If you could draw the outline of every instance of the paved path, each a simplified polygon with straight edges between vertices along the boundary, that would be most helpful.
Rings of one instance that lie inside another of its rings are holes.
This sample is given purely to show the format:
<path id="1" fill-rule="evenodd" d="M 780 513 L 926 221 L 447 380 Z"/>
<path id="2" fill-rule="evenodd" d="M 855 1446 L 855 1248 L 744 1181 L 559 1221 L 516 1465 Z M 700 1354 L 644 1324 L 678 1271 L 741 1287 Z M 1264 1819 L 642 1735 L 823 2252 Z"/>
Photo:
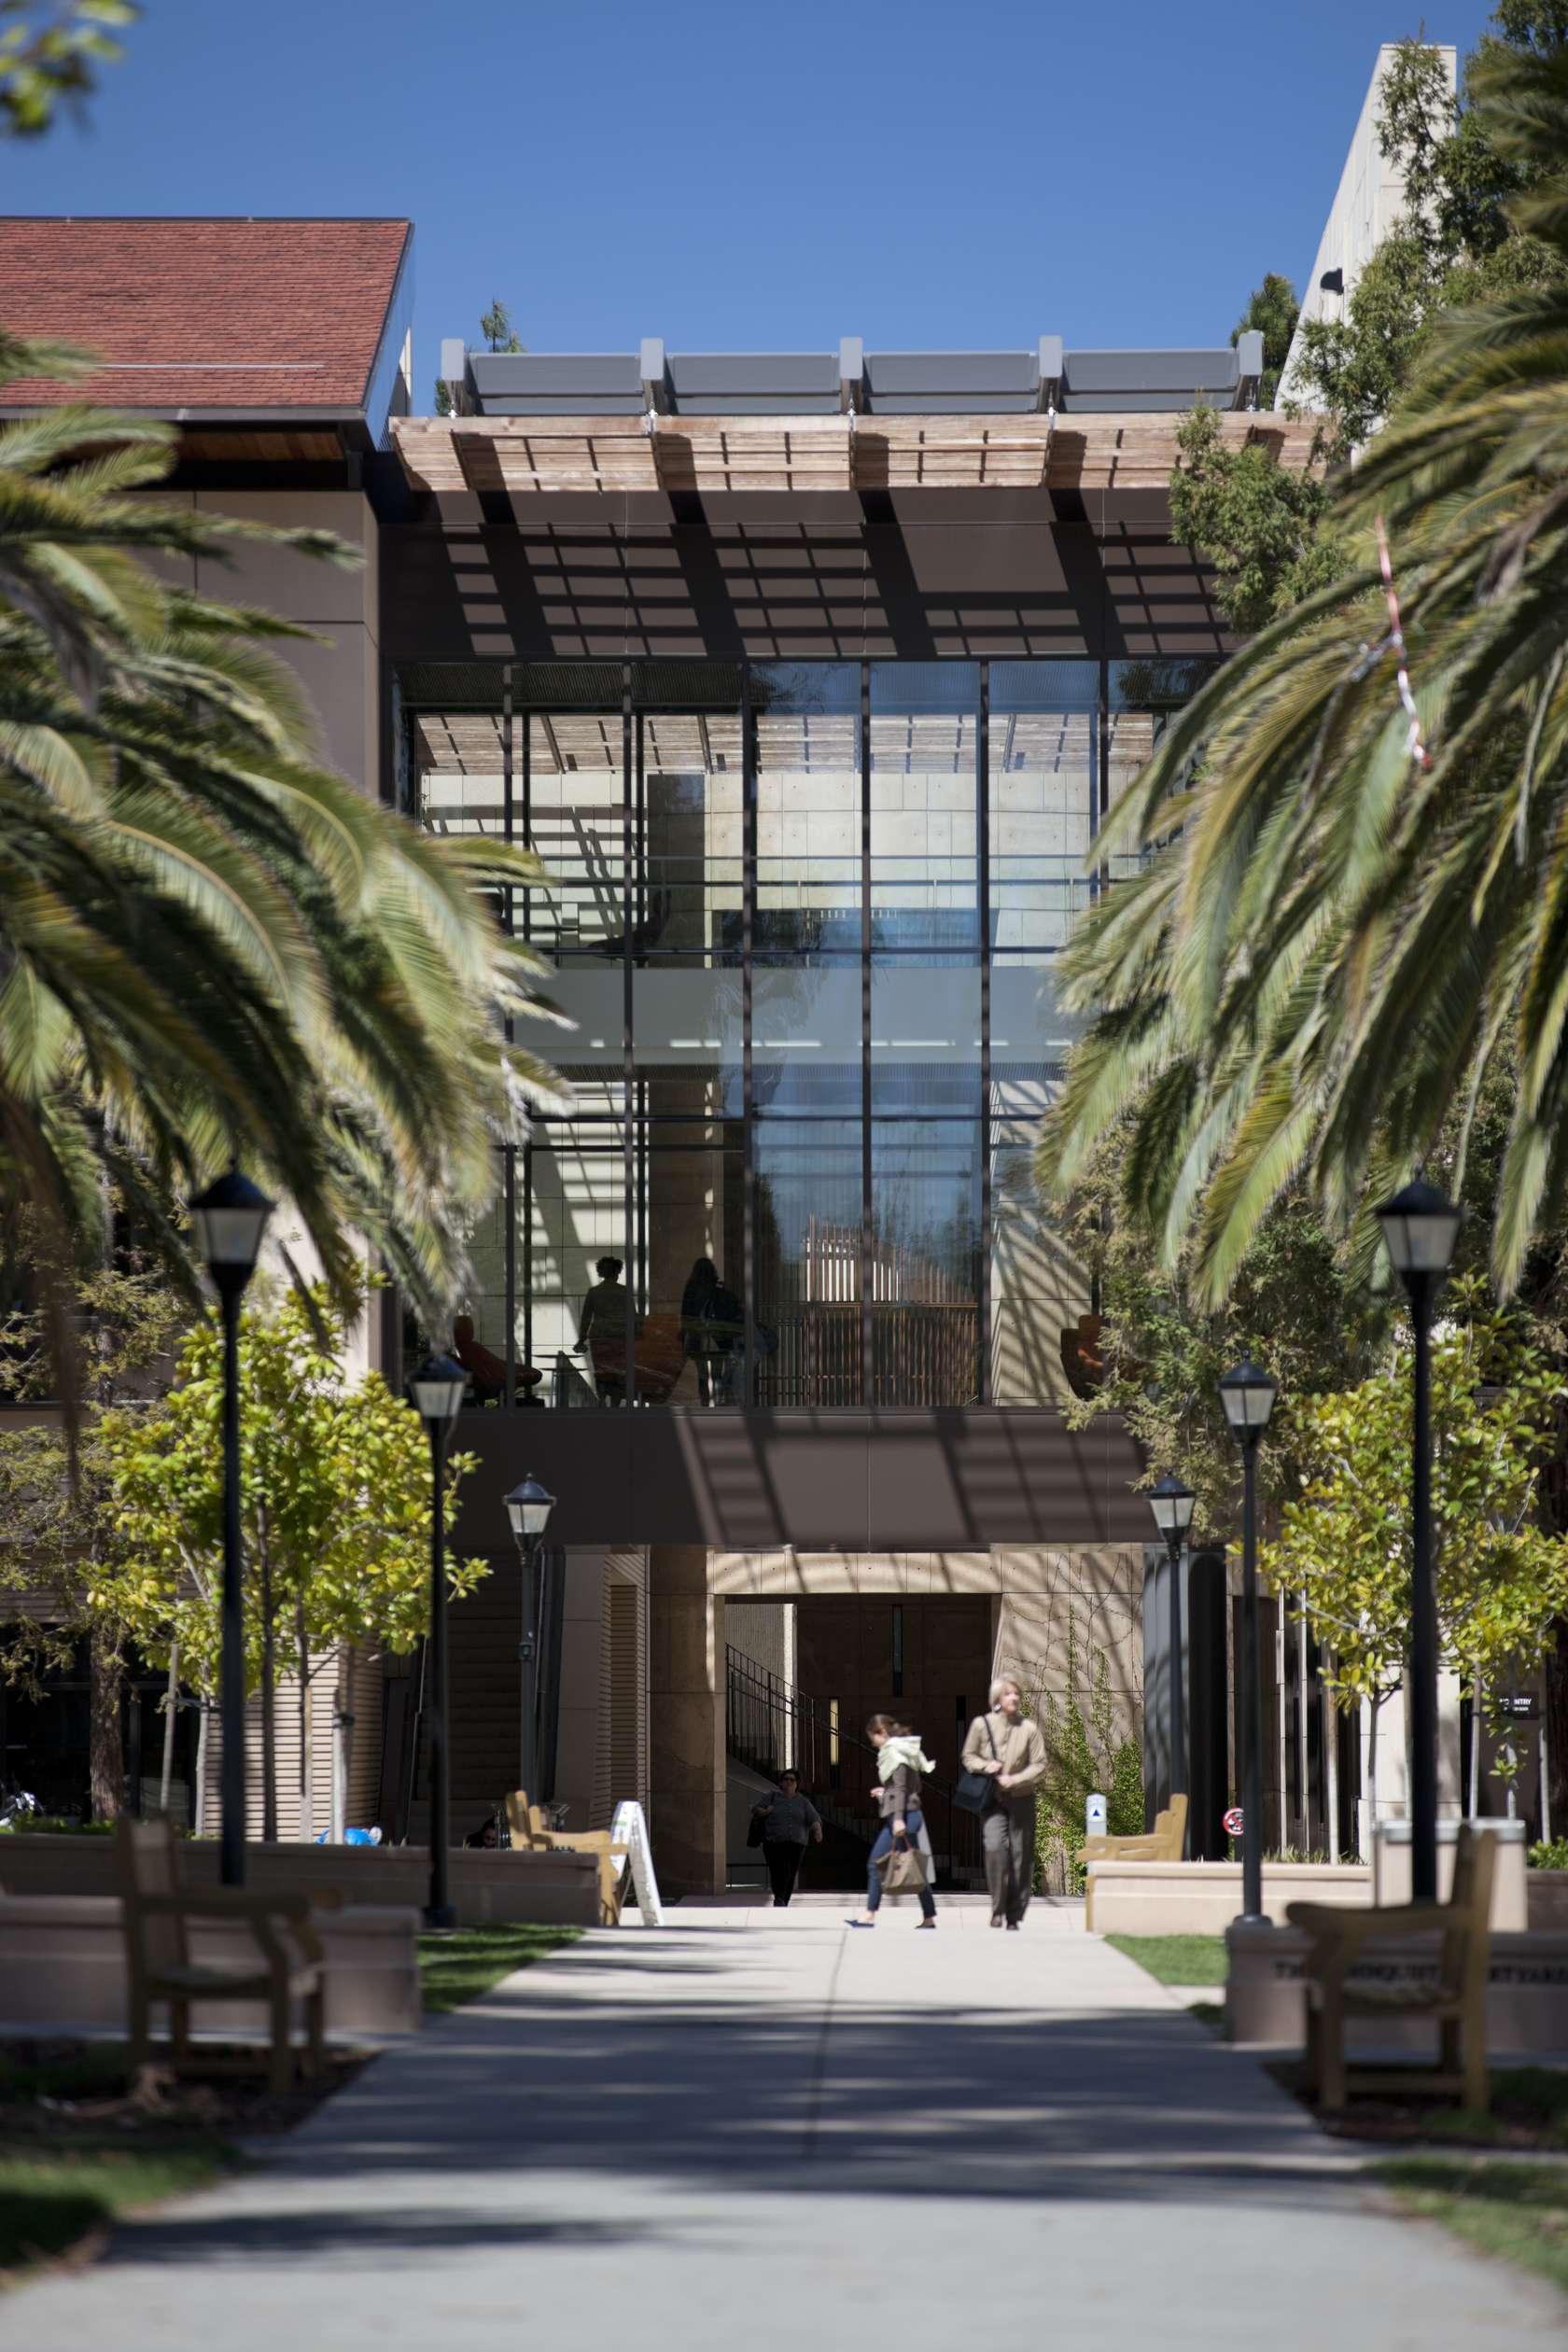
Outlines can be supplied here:
<path id="1" fill-rule="evenodd" d="M 1134 1965 L 1083 1933 L 1080 1913 L 1035 1906 L 1021 1935 L 991 1934 L 983 1907 L 950 1907 L 936 1935 L 915 1934 L 910 1907 L 887 1911 L 875 1933 L 848 1934 L 837 1908 L 678 1910 L 665 1930 L 598 1934 L 383 2058 L 256 2172 L 120 2231 L 102 2262 L 4 2299 L 0 2347 L 103 2345 L 119 2352 L 487 2352 L 525 2344 L 597 2348 L 631 2340 L 651 2352 L 838 2352 L 863 2338 L 930 2352 L 1019 2332 L 1065 2352 L 1435 2352 L 1435 2347 L 1561 2345 L 1565 2306 L 1546 2289 L 1468 2255 L 1437 2231 L 1397 2217 L 1251 2060 L 1220 2045 Z"/>

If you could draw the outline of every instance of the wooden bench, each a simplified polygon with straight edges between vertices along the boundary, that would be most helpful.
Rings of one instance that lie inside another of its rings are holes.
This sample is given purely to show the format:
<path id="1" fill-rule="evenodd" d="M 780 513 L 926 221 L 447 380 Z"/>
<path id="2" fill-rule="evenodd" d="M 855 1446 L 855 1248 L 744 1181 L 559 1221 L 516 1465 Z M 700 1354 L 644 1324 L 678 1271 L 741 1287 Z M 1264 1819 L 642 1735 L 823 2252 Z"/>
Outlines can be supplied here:
<path id="1" fill-rule="evenodd" d="M 530 1803 L 526 1791 L 517 1790 L 507 1796 L 507 1813 L 514 1849 L 540 1852 L 570 1852 L 593 1855 L 598 1858 L 600 1925 L 617 1926 L 621 1919 L 623 1884 L 628 1858 L 626 1847 L 613 1844 L 609 1830 L 569 1832 L 548 1829 L 539 1807 Z"/>
<path id="2" fill-rule="evenodd" d="M 172 2061 L 176 2069 L 189 2061 L 190 2011 L 201 2005 L 259 1996 L 267 2001 L 270 2025 L 269 2083 L 273 2093 L 286 2092 L 293 2077 L 292 2016 L 296 2000 L 303 2006 L 306 2029 L 305 2071 L 316 2074 L 324 2057 L 325 1949 L 312 1923 L 312 1905 L 304 1896 L 256 1895 L 238 1889 L 183 1892 L 178 1885 L 174 1829 L 166 1820 L 138 1820 L 122 1813 L 117 1827 L 122 1924 L 126 1954 L 129 2062 L 132 2076 L 151 2058 L 151 2010 L 158 2003 L 167 2007 Z M 200 1920 L 244 1923 L 255 1948 L 254 1957 L 193 1963 L 189 1950 L 188 1923 Z"/>
<path id="3" fill-rule="evenodd" d="M 1313 1937 L 1306 1962 L 1307 2063 L 1315 2097 L 1326 2108 L 1343 2108 L 1351 2087 L 1382 2091 L 1416 2088 L 1459 2092 L 1467 2109 L 1483 2114 L 1489 2106 L 1486 2019 L 1491 1889 L 1496 1841 L 1466 1823 L 1459 1834 L 1450 1899 L 1445 1904 L 1420 1902 L 1365 1910 L 1344 1910 L 1309 1903 L 1291 1903 L 1286 1919 Z M 1350 2019 L 1433 2019 L 1439 2031 L 1435 2066 L 1347 2067 L 1344 2023 Z M 1378 1943 L 1430 1931 L 1441 1936 L 1436 1972 L 1433 1981 L 1351 1984 L 1350 1975 Z"/>
<path id="4" fill-rule="evenodd" d="M 1107 1835 L 1089 1839 L 1074 1857 L 1082 1867 L 1097 1860 L 1179 1862 L 1183 1859 L 1188 1808 L 1188 1797 L 1183 1792 L 1173 1796 L 1169 1806 L 1157 1813 L 1152 1832 L 1127 1836 Z M 1085 1929 L 1093 1928 L 1093 1877 L 1090 1873 L 1085 1889 Z"/>

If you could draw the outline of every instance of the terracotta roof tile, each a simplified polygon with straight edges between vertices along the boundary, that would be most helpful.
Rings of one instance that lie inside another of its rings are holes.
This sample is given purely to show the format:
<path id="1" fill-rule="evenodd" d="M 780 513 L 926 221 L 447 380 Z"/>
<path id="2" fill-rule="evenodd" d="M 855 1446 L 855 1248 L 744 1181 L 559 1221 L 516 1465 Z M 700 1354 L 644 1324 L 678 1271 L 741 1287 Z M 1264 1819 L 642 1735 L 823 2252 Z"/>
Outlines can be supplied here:
<path id="1" fill-rule="evenodd" d="M 13 217 L 0 220 L 0 325 L 14 334 L 73 341 L 102 355 L 105 365 L 81 386 L 35 381 L 4 387 L 6 408 L 35 407 L 86 395 L 114 407 L 231 409 L 245 413 L 303 407 L 352 411 L 363 403 L 412 225 L 401 219 L 86 218 Z"/>

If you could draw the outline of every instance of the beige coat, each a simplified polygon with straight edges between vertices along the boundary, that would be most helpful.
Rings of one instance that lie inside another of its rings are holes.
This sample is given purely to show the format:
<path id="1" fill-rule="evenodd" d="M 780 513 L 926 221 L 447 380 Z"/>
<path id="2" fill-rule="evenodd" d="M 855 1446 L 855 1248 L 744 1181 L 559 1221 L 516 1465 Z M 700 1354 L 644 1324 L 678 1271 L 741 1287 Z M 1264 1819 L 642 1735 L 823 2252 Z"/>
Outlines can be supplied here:
<path id="1" fill-rule="evenodd" d="M 995 1739 L 995 1753 L 1006 1773 L 1015 1776 L 1015 1785 L 1010 1788 L 997 1787 L 996 1796 L 1000 1804 L 1032 1803 L 1048 1764 L 1039 1723 L 1030 1718 L 1009 1719 L 999 1711 L 974 1718 L 965 1739 L 961 1758 L 966 1771 L 982 1771 L 993 1759 L 991 1737 Z"/>

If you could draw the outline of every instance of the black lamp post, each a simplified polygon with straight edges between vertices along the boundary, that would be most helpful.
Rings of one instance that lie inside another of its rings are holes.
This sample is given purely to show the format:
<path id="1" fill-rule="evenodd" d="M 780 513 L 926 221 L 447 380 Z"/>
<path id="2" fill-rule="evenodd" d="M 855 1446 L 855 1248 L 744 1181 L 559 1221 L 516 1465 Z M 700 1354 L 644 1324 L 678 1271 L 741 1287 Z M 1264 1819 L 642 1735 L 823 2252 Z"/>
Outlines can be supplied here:
<path id="1" fill-rule="evenodd" d="M 518 1548 L 521 1567 L 521 1636 L 519 1645 L 521 1702 L 519 1786 L 528 1801 L 539 1802 L 536 1745 L 539 1679 L 538 1594 L 536 1573 L 537 1553 L 554 1505 L 554 1497 L 530 1474 L 506 1496 L 506 1506 Z"/>
<path id="2" fill-rule="evenodd" d="M 1244 1490 L 1241 1694 L 1243 1900 L 1240 1921 L 1254 1925 L 1263 1923 L 1262 1868 L 1263 1817 L 1261 1756 L 1255 1474 L 1256 1447 L 1269 1421 L 1278 1389 L 1268 1373 L 1248 1358 L 1228 1371 L 1217 1384 L 1227 1421 L 1241 1449 Z"/>
<path id="3" fill-rule="evenodd" d="M 444 1561 L 444 1464 L 448 1436 L 460 1410 L 467 1382 L 465 1368 L 451 1356 L 432 1353 L 409 1377 L 410 1395 L 425 1424 L 430 1446 L 432 1479 L 429 1666 L 427 1710 L 430 1801 L 428 1898 L 425 1912 L 426 1925 L 436 1930 L 455 1926 L 455 1913 L 448 1898 L 448 1851 L 450 1840 L 450 1777 L 448 1746 L 447 1587 Z"/>
<path id="4" fill-rule="evenodd" d="M 221 1609 L 220 1717 L 222 1735 L 220 1768 L 220 1883 L 231 1889 L 244 1886 L 245 1864 L 245 1673 L 240 1495 L 238 1372 L 238 1330 L 242 1296 L 252 1276 L 273 1203 L 233 1167 L 189 1204 L 196 1242 L 220 1302 L 223 1329 L 223 1553 Z"/>
<path id="5" fill-rule="evenodd" d="M 1183 1552 L 1196 1506 L 1196 1494 L 1175 1475 L 1168 1472 L 1150 1492 L 1151 1508 L 1167 1545 L 1169 1569 L 1170 1743 L 1169 1787 L 1172 1796 L 1186 1793 L 1185 1739 L 1181 1574 Z"/>
<path id="6" fill-rule="evenodd" d="M 1430 1400 L 1430 1331 L 1433 1303 L 1450 1265 L 1462 1211 L 1436 1187 L 1416 1180 L 1384 1203 L 1378 1211 L 1390 1260 L 1402 1278 L 1409 1299 L 1414 1336 L 1414 1389 L 1411 1497 L 1412 1553 L 1410 1683 L 1412 1895 L 1416 1901 L 1436 1900 L 1438 1634 L 1432 1543 Z"/>

